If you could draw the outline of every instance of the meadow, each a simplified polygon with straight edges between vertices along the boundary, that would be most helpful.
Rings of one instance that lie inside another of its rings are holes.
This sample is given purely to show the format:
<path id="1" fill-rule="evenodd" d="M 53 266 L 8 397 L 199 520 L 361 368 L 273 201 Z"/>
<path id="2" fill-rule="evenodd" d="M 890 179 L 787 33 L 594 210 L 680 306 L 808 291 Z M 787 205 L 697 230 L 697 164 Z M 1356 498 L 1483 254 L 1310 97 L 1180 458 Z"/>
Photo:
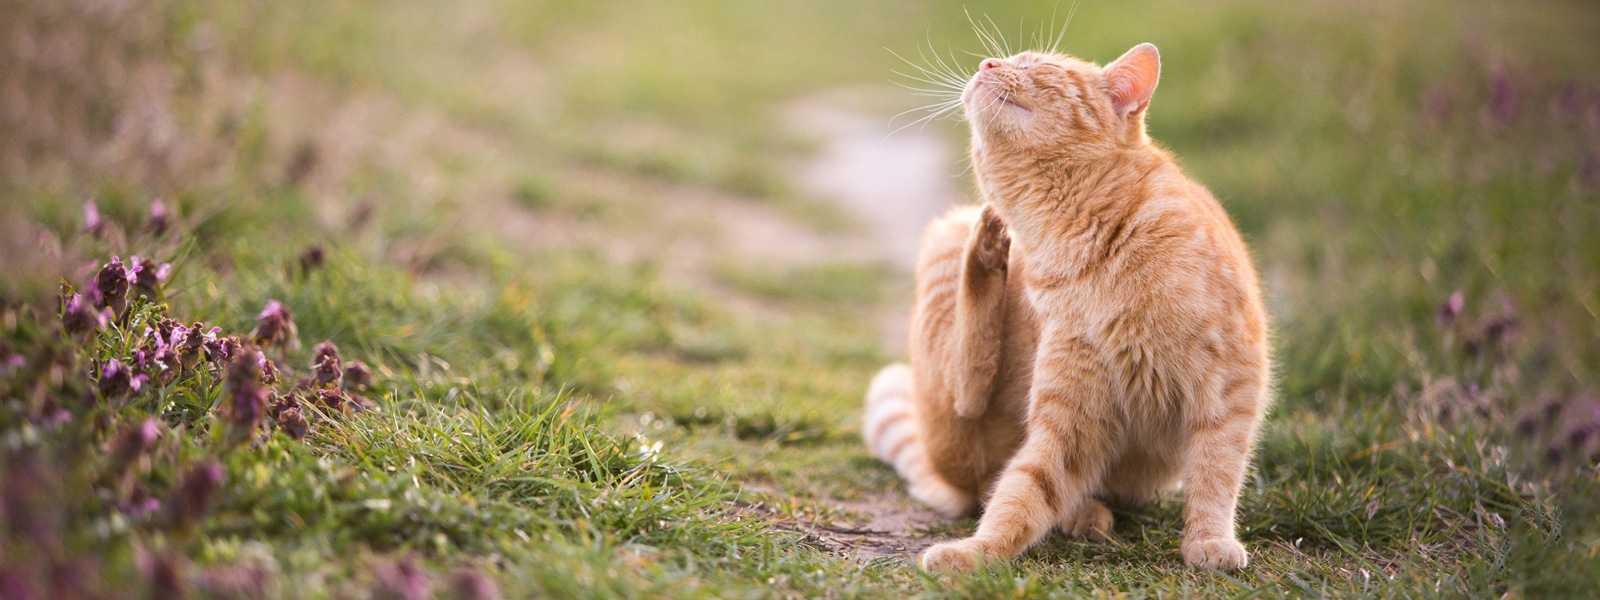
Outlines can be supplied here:
<path id="1" fill-rule="evenodd" d="M 1347 2 L 918 2 L 359 0 L 206 3 L 198 0 L 0 0 L 0 496 L 0 598 L 404 598 L 1593 597 L 1600 580 L 1600 42 L 1600 7 L 1578 0 Z M 1185 569 L 1178 552 L 1182 499 L 1118 511 L 1113 540 L 1101 543 L 1052 536 L 1018 560 L 962 577 L 927 576 L 915 564 L 917 550 L 976 526 L 930 518 L 859 441 L 862 397 L 871 374 L 902 355 L 910 279 L 873 212 L 816 191 L 807 168 L 832 146 L 809 115 L 819 108 L 869 123 L 886 144 L 916 136 L 949 160 L 939 177 L 958 201 L 973 201 L 958 118 L 918 123 L 917 67 L 946 62 L 969 74 L 985 50 L 975 25 L 1019 48 L 1061 30 L 1063 51 L 1104 63 L 1141 41 L 1158 45 L 1165 64 L 1149 117 L 1150 133 L 1218 196 L 1252 247 L 1273 313 L 1277 390 L 1239 510 L 1251 566 L 1233 574 Z"/>

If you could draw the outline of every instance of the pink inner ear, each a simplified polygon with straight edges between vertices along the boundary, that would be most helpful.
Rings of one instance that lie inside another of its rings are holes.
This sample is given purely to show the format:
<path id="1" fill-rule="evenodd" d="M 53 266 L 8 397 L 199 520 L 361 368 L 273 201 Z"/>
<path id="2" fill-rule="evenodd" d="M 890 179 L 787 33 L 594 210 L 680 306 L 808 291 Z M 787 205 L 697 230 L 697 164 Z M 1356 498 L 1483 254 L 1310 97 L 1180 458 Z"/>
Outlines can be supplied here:
<path id="1" fill-rule="evenodd" d="M 1159 54 L 1155 46 L 1145 43 L 1135 47 L 1104 69 L 1103 74 L 1108 85 L 1115 109 L 1120 117 L 1143 109 L 1148 103 L 1156 87 L 1159 78 L 1160 64 Z"/>

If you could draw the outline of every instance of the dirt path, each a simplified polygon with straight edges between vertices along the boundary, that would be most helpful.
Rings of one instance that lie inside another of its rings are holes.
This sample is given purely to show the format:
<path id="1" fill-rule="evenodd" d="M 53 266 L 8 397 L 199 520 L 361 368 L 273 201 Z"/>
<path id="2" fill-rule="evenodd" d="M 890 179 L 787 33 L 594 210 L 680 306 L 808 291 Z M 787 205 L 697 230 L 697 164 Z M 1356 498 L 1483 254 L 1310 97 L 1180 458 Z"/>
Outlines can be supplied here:
<path id="1" fill-rule="evenodd" d="M 815 196 L 832 201 L 866 223 L 870 237 L 883 259 L 906 274 L 914 270 L 918 244 L 925 225 L 962 199 L 957 191 L 959 157 L 946 140 L 932 131 L 914 127 L 891 132 L 888 117 L 863 113 L 848 107 L 849 100 L 831 95 L 821 95 L 798 102 L 787 109 L 790 122 L 800 133 L 820 143 L 820 151 L 795 174 L 797 186 Z"/>

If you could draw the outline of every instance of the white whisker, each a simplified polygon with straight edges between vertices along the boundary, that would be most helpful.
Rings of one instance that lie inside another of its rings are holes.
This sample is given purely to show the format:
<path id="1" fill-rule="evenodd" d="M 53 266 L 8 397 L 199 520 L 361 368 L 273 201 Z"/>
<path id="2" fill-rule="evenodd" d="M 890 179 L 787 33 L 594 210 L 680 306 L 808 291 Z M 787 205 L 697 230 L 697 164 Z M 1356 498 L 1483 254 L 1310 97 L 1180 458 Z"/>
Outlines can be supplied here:
<path id="1" fill-rule="evenodd" d="M 1005 53 L 999 44 L 980 21 L 974 19 L 970 13 L 964 9 L 969 23 L 972 27 L 987 51 L 991 53 L 993 57 L 999 58 L 1010 55 Z"/>
<path id="2" fill-rule="evenodd" d="M 1059 53 L 1060 45 L 1081 2 L 1075 1 L 1070 9 L 1065 22 L 1061 25 L 1061 29 L 1050 47 L 1049 53 L 1054 54 Z M 1054 16 L 1051 18 L 1054 20 Z"/>
<path id="3" fill-rule="evenodd" d="M 959 80 L 949 73 L 927 67 L 909 60 L 892 50 L 888 50 L 892 55 L 921 72 L 926 78 L 895 71 L 895 74 L 908 77 L 931 84 L 940 85 L 964 86 L 964 80 Z M 926 58 L 924 54 L 924 62 Z"/>

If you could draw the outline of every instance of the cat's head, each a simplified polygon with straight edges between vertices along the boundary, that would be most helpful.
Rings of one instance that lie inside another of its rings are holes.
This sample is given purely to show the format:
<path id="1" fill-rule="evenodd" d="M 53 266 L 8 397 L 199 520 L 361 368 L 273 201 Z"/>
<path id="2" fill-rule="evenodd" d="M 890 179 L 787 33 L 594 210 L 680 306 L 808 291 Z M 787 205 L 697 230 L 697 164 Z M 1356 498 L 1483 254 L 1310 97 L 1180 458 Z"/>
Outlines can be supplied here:
<path id="1" fill-rule="evenodd" d="M 1103 67 L 1065 55 L 1024 52 L 1008 58 L 983 59 L 977 72 L 968 82 L 961 97 L 977 143 L 987 146 L 1003 146 L 1029 152 L 1056 152 L 1089 151 L 1144 141 L 1143 117 L 1159 77 L 1160 64 L 1158 50 L 1149 43 L 1134 47 L 1116 61 Z"/>

